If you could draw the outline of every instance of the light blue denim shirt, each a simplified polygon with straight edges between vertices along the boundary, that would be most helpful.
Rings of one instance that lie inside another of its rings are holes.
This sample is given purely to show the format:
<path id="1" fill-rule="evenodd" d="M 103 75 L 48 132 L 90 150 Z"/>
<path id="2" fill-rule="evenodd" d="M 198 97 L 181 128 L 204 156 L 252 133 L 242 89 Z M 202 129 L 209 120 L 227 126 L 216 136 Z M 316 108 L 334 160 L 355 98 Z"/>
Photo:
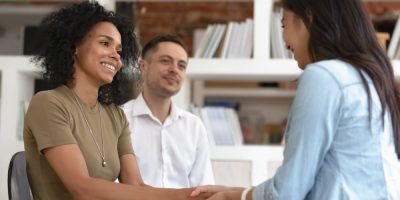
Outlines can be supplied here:
<path id="1" fill-rule="evenodd" d="M 282 165 L 277 171 L 274 177 L 255 187 L 253 193 L 253 200 L 279 199 L 290 200 L 310 199 L 321 200 L 343 200 L 348 199 L 357 200 L 400 199 L 400 163 L 395 154 L 390 116 L 389 112 L 385 112 L 384 123 L 382 126 L 380 101 L 374 86 L 367 76 L 371 94 L 371 124 L 369 118 L 367 93 L 364 88 L 359 74 L 350 64 L 337 60 L 327 60 L 308 65 L 299 79 L 298 90 L 291 109 L 285 134 L 286 146 L 284 152 L 284 160 Z"/>

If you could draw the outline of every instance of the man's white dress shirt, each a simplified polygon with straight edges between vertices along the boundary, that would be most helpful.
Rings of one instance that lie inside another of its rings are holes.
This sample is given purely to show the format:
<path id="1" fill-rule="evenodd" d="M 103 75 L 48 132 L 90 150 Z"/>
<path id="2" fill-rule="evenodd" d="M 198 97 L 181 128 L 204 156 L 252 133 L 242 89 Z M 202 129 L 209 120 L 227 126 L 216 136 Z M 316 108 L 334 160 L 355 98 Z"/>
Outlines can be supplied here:
<path id="1" fill-rule="evenodd" d="M 133 148 L 135 152 L 142 177 L 145 183 L 154 187 L 182 188 L 208 184 L 214 184 L 214 180 L 212 170 L 209 154 L 209 147 L 206 129 L 200 119 L 196 116 L 179 108 L 172 103 L 170 115 L 166 119 L 163 124 L 154 116 L 144 100 L 141 94 L 134 100 L 132 100 L 123 105 L 123 109 L 130 124 Z"/>

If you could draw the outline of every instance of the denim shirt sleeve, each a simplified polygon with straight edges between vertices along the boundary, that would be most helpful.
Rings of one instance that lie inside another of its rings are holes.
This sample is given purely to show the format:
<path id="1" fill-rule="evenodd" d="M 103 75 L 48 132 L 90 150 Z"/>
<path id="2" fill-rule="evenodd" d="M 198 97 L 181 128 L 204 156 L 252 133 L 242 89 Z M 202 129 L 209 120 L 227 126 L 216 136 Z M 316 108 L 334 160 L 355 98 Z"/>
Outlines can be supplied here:
<path id="1" fill-rule="evenodd" d="M 314 64 L 315 65 L 309 65 L 300 77 L 296 96 L 291 108 L 285 134 L 286 145 L 284 151 L 284 160 L 282 165 L 277 171 L 273 178 L 262 183 L 253 189 L 253 200 L 280 199 L 288 200 L 293 199 L 304 199 L 312 188 L 318 172 L 325 155 L 329 150 L 336 132 L 341 111 L 342 97 L 342 91 L 340 85 L 332 74 L 322 67 Z"/>

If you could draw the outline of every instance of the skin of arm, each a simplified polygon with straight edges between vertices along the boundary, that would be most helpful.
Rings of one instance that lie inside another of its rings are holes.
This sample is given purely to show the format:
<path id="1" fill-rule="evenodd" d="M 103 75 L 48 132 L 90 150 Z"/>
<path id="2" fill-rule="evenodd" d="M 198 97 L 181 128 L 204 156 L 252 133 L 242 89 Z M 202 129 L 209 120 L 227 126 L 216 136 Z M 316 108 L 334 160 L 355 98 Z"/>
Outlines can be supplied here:
<path id="1" fill-rule="evenodd" d="M 219 185 L 206 185 L 204 186 L 200 186 L 196 187 L 194 191 L 191 194 L 192 197 L 196 196 L 203 193 L 207 193 L 211 195 L 213 195 L 207 200 L 240 200 L 241 196 L 242 193 L 245 188 L 237 187 L 230 187 Z M 246 196 L 246 200 L 252 200 L 252 190 L 253 192 L 252 188 L 247 194 Z"/>
<path id="2" fill-rule="evenodd" d="M 207 200 L 239 200 L 241 199 L 241 195 L 243 190 L 228 190 L 230 191 L 221 192 L 217 193 Z M 251 190 L 247 193 L 246 198 L 246 200 L 251 200 L 252 198 L 251 191 L 253 190 Z"/>
<path id="3" fill-rule="evenodd" d="M 120 183 L 139 186 L 146 186 L 144 183 L 142 178 L 140 174 L 140 170 L 139 169 L 134 155 L 130 154 L 125 154 L 127 155 L 122 155 L 120 158 L 120 167 L 121 165 L 119 180 Z"/>
<path id="4" fill-rule="evenodd" d="M 95 199 L 100 200 L 155 200 L 162 199 L 169 200 L 192 199 L 204 199 L 209 197 L 205 194 L 194 197 L 190 197 L 190 193 L 193 189 L 161 189 L 149 187 L 144 185 L 137 167 L 135 159 L 133 156 L 122 156 L 121 162 L 124 166 L 121 167 L 121 179 L 128 184 L 120 183 L 116 183 L 100 179 L 90 177 L 87 168 L 84 158 L 79 148 L 76 144 L 68 144 L 49 148 L 42 150 L 49 163 L 68 190 L 76 200 L 91 200 Z M 126 167 L 134 167 L 136 164 L 136 169 L 131 172 L 126 172 L 129 171 Z"/>

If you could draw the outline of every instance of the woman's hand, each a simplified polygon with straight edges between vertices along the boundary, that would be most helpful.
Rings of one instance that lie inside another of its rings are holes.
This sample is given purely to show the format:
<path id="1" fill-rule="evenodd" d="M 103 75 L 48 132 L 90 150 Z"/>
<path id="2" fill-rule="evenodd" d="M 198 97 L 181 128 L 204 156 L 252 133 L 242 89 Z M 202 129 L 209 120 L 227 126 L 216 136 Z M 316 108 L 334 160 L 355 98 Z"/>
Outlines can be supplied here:
<path id="1" fill-rule="evenodd" d="M 207 199 L 208 200 L 228 200 L 228 199 L 225 192 L 217 192 L 219 193 L 215 193 L 214 195 Z"/>
<path id="2" fill-rule="evenodd" d="M 206 200 L 213 196 L 216 193 L 207 192 L 203 192 L 198 194 L 195 196 L 191 196 L 190 194 L 189 199 L 192 200 Z"/>
<path id="3" fill-rule="evenodd" d="M 206 193 L 211 196 L 212 195 L 216 193 L 228 191 L 243 191 L 244 188 L 236 187 L 231 187 L 220 185 L 202 185 L 204 186 L 200 186 L 196 187 L 190 195 L 192 197 L 198 196 L 199 195 L 203 193 Z"/>
<path id="4" fill-rule="evenodd" d="M 207 193 L 211 195 L 212 195 L 216 193 L 225 191 L 230 190 L 234 190 L 235 188 L 219 185 L 205 185 L 203 186 L 199 186 L 194 189 L 190 196 L 193 197 L 197 196 L 203 193 Z"/>
<path id="5" fill-rule="evenodd" d="M 208 200 L 240 200 L 242 191 L 240 190 L 227 190 L 229 191 L 215 193 L 214 195 L 207 199 Z"/>

